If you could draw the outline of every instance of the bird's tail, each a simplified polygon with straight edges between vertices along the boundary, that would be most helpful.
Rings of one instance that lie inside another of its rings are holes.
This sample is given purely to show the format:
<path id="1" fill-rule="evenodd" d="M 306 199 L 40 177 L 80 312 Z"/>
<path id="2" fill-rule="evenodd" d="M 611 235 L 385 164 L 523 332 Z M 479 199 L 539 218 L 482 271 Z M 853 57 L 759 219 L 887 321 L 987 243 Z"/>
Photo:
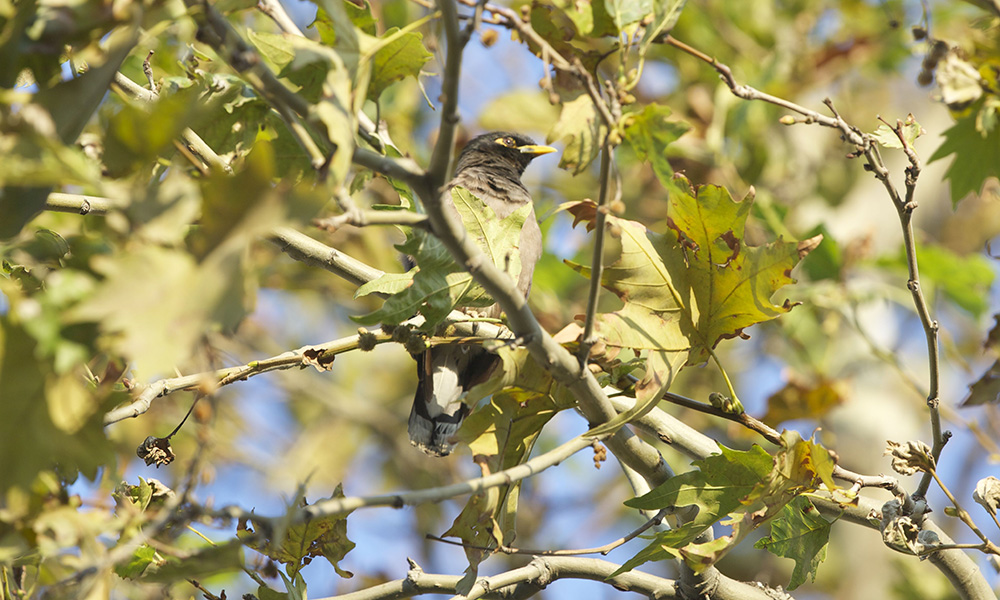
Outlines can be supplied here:
<path id="1" fill-rule="evenodd" d="M 489 353 L 480 347 L 461 345 L 440 345 L 432 348 L 417 356 L 418 385 L 408 423 L 408 432 L 412 444 L 426 453 L 436 456 L 447 456 L 455 446 L 454 437 L 470 409 L 463 401 L 469 389 L 487 378 L 497 360 L 496 356 Z"/>

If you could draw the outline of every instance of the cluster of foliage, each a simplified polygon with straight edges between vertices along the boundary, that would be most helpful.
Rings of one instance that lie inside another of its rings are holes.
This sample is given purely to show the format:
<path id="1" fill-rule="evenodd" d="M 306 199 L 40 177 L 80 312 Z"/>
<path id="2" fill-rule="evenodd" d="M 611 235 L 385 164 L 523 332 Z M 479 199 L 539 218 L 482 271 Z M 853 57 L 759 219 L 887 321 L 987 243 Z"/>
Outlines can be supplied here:
<path id="1" fill-rule="evenodd" d="M 994 268 L 987 244 L 1000 230 L 1000 6 L 989 0 L 954 6 L 844 0 L 834 9 L 815 1 L 686 4 L 683 0 L 531 0 L 512 8 L 476 2 L 314 0 L 302 30 L 276 0 L 0 1 L 0 261 L 0 587 L 5 597 L 189 597 L 196 588 L 209 599 L 246 589 L 259 598 L 305 598 L 331 570 L 342 579 L 387 543 L 350 533 L 363 508 L 409 505 L 413 538 L 435 530 L 460 541 L 468 562 L 438 560 L 439 546 L 409 544 L 448 576 L 381 562 L 358 586 L 366 599 L 439 591 L 476 597 L 508 587 L 527 597 L 556 579 L 594 579 L 657 597 L 758 597 L 760 586 L 879 597 L 992 597 L 980 565 L 997 564 L 1000 484 L 982 470 L 1000 451 L 1000 324 L 988 330 Z M 521 311 L 509 277 L 521 267 L 513 251 L 526 211 L 498 222 L 477 197 L 450 190 L 462 223 L 451 223 L 440 209 L 457 139 L 477 128 L 532 132 L 561 147 L 560 171 L 533 166 L 528 175 L 550 250 L 536 268 L 530 311 Z M 472 336 L 502 357 L 502 370 L 466 398 L 477 406 L 459 432 L 462 449 L 450 459 L 429 459 L 408 445 L 405 420 L 415 381 L 410 354 L 458 335 Z M 581 539 L 552 527 L 566 507 L 523 482 L 585 480 L 584 513 L 627 544 L 616 563 L 551 552 L 525 566 L 516 549 Z M 470 325 L 453 309 L 495 302 L 506 308 L 511 337 L 491 324 Z M 224 507 L 204 498 L 247 468 L 267 473 Z M 551 468 L 591 447 L 594 469 Z M 501 83 L 507 65 L 540 81 L 525 88 Z M 482 104 L 464 133 L 455 126 L 469 96 Z M 611 453 L 628 477 L 598 470 Z M 255 402 L 265 380 L 280 406 Z M 254 508 L 291 495 L 283 513 Z M 416 269 L 400 274 L 399 251 L 414 257 Z"/>

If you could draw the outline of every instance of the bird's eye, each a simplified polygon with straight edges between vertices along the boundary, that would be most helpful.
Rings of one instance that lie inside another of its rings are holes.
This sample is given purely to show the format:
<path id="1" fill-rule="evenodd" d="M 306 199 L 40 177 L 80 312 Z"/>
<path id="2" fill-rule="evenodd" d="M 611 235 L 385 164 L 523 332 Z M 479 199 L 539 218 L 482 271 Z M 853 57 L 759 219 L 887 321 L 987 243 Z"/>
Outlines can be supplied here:
<path id="1" fill-rule="evenodd" d="M 508 137 L 499 138 L 494 141 L 501 145 L 511 148 L 516 148 L 516 142 L 513 138 L 508 136 Z"/>

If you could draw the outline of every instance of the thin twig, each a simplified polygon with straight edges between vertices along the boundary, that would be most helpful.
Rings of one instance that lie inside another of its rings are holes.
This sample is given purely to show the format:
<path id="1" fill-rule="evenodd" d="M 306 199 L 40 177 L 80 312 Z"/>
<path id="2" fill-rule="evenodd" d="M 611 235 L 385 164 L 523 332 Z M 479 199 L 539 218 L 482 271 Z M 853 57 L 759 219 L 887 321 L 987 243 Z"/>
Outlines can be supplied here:
<path id="1" fill-rule="evenodd" d="M 938 475 L 935 468 L 932 468 L 927 471 L 936 482 L 952 504 L 955 509 L 956 515 L 978 538 L 982 540 L 984 548 L 983 551 L 991 554 L 1000 555 L 1000 548 L 986 537 L 984 533 L 980 530 L 966 510 L 961 505 Z"/>
<path id="2" fill-rule="evenodd" d="M 454 541 L 430 534 L 426 535 L 426 538 L 448 544 L 490 552 L 498 552 L 511 555 L 517 554 L 539 556 L 577 556 L 589 554 L 597 554 L 606 555 L 613 550 L 634 539 L 649 529 L 660 524 L 665 516 L 669 513 L 671 509 L 662 509 L 635 530 L 618 539 L 598 547 L 579 549 L 553 550 L 544 550 L 517 548 L 501 545 L 497 547 L 478 546 L 460 541 Z"/>
<path id="3" fill-rule="evenodd" d="M 131 403 L 114 409 L 104 415 L 104 424 L 109 425 L 130 418 L 135 418 L 148 411 L 153 400 L 179 391 L 213 389 L 271 371 L 314 366 L 321 369 L 332 362 L 335 356 L 358 348 L 362 335 L 358 334 L 321 344 L 305 346 L 265 359 L 250 362 L 244 365 L 224 368 L 196 374 L 160 380 L 147 385 Z M 378 344 L 392 341 L 392 337 L 387 334 L 374 332 L 367 335 L 374 336 L 373 343 Z"/>
<path id="4" fill-rule="evenodd" d="M 156 91 L 156 86 L 153 71 L 150 62 L 155 50 L 149 50 L 147 56 L 143 62 L 142 67 L 143 72 L 147 79 L 149 86 L 149 88 L 155 95 Z"/>
<path id="5" fill-rule="evenodd" d="M 299 515 L 300 520 L 305 520 L 329 516 L 342 515 L 360 508 L 380 506 L 388 506 L 399 508 L 442 501 L 454 497 L 478 493 L 492 488 L 510 484 L 538 474 L 551 467 L 559 464 L 577 452 L 590 447 L 595 438 L 591 436 L 579 436 L 559 446 L 519 465 L 492 474 L 458 483 L 429 489 L 366 497 L 348 497 L 327 499 L 304 508 Z"/>
<path id="6" fill-rule="evenodd" d="M 823 115 L 784 99 L 767 94 L 749 86 L 738 84 L 728 66 L 667 34 L 662 41 L 711 65 L 719 74 L 734 95 L 745 100 L 759 100 L 782 107 L 806 118 L 794 122 L 815 123 L 840 131 L 846 141 L 857 148 L 849 157 L 865 156 L 866 167 L 883 185 L 897 211 L 901 226 L 909 276 L 907 286 L 911 293 L 916 310 L 924 329 L 928 353 L 928 368 L 929 382 L 927 400 L 932 432 L 932 454 L 936 460 L 948 439 L 941 427 L 939 387 L 940 361 L 938 337 L 938 323 L 932 318 L 920 285 L 912 218 L 914 208 L 913 191 L 920 168 L 916 155 L 903 138 L 904 150 L 911 164 L 907 169 L 907 190 L 905 199 L 900 196 L 883 161 L 877 144 L 870 135 L 847 123 L 836 110 L 831 100 L 825 98 L 824 103 L 830 110 L 834 117 Z M 925 496 L 932 477 L 925 473 L 913 495 Z M 898 127 L 893 130 L 902 138 L 902 131 Z"/>
<path id="7" fill-rule="evenodd" d="M 770 442 L 776 445 L 781 445 L 781 437 L 779 432 L 744 411 L 738 414 L 731 412 L 670 392 L 664 392 L 663 399 L 680 406 L 722 418 L 739 424 L 759 434 Z"/>
<path id="8" fill-rule="evenodd" d="M 578 356 L 581 366 L 586 366 L 591 349 L 597 340 L 595 333 L 595 324 L 598 300 L 602 284 L 604 244 L 605 238 L 605 225 L 608 208 L 608 192 L 610 185 L 610 172 L 612 157 L 612 150 L 610 145 L 606 140 L 602 147 L 600 170 L 600 189 L 597 206 L 594 230 L 595 236 L 591 263 L 590 284 L 584 321 L 584 331 L 581 338 Z"/>

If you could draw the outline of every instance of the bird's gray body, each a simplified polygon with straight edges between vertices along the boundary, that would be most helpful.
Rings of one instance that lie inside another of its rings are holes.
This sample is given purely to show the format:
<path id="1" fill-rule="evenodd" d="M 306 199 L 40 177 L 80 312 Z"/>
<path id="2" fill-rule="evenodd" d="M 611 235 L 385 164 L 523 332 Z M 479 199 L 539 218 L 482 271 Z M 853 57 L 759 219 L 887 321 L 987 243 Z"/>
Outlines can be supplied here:
<path id="1" fill-rule="evenodd" d="M 411 443 L 429 454 L 443 456 L 449 454 L 454 445 L 452 439 L 470 409 L 462 402 L 469 388 L 487 379 L 498 362 L 497 357 L 476 345 L 443 345 L 434 347 L 416 356 L 419 382 L 408 426 Z M 479 198 L 494 211 L 496 218 L 502 219 L 533 200 L 519 178 L 530 160 L 540 153 L 526 154 L 515 147 L 499 144 L 497 140 L 512 140 L 520 148 L 535 147 L 530 139 L 515 134 L 496 132 L 477 137 L 470 142 L 459 156 L 455 176 L 449 187 L 463 187 Z M 541 255 L 542 243 L 541 232 L 532 206 L 521 230 L 519 248 L 521 267 L 517 283 L 519 290 L 527 297 L 530 290 L 534 268 Z M 498 304 L 475 311 L 482 316 L 499 317 L 502 312 Z M 445 208 L 458 220 L 458 213 L 447 193 Z"/>

